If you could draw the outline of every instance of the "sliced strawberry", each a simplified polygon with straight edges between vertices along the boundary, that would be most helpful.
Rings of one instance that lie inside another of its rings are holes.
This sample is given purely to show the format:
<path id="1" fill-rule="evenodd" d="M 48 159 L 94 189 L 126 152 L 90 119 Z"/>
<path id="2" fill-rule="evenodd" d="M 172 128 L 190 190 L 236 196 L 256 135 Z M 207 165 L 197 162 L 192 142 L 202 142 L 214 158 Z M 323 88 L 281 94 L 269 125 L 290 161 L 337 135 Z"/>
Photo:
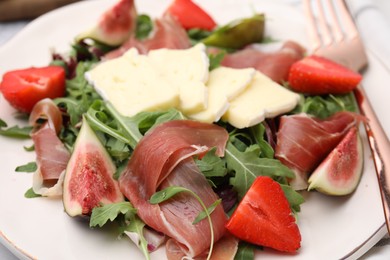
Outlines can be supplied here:
<path id="1" fill-rule="evenodd" d="M 254 244 L 273 248 L 280 251 L 293 252 L 300 248 L 301 235 L 298 227 L 296 223 L 288 202 L 280 185 L 270 177 L 265 176 L 261 176 L 256 178 L 254 182 L 227 223 L 226 228 L 235 236 L 243 240 Z"/>
<path id="2" fill-rule="evenodd" d="M 333 94 L 345 94 L 355 89 L 362 79 L 361 75 L 343 66 L 325 58 L 312 55 L 314 56 L 309 56 L 293 64 L 290 69 L 288 79 L 289 84 L 294 91 L 312 95 Z"/>
<path id="3" fill-rule="evenodd" d="M 166 12 L 173 16 L 177 18 L 181 25 L 186 29 L 190 29 L 197 28 L 211 31 L 213 29 L 216 27 L 216 23 L 213 19 L 208 13 L 195 3 L 191 0 L 173 0 L 173 1 L 166 11 Z"/>

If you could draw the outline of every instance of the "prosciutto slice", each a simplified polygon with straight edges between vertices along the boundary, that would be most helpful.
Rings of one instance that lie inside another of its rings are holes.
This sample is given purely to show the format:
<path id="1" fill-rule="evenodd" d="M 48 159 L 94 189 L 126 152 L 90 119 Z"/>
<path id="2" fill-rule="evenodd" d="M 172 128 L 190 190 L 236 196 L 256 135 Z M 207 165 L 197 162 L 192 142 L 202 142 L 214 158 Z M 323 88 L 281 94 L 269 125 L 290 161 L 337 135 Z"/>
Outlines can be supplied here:
<path id="1" fill-rule="evenodd" d="M 62 180 L 61 176 L 65 170 L 70 157 L 70 153 L 66 148 L 57 135 L 61 129 L 62 123 L 62 116 L 60 111 L 56 105 L 49 99 L 44 99 L 35 105 L 30 115 L 29 122 L 33 127 L 33 131 L 31 135 L 34 144 L 38 168 L 33 178 L 33 188 L 35 193 L 45 196 L 54 196 L 61 195 L 62 191 L 60 185 L 55 185 L 59 179 Z M 51 185 L 55 188 L 50 189 Z M 43 119 L 44 123 L 40 124 Z"/>
<path id="2" fill-rule="evenodd" d="M 275 150 L 275 157 L 277 158 L 296 173 L 296 178 L 290 183 L 294 188 L 298 190 L 307 188 L 307 180 L 308 176 L 337 144 L 338 144 L 351 127 L 355 126 L 359 120 L 363 120 L 360 115 L 350 112 L 338 112 L 326 120 L 322 120 L 303 114 L 284 116 L 281 117 L 279 129 L 277 135 L 277 144 Z"/>
<path id="3" fill-rule="evenodd" d="M 222 60 L 221 65 L 234 68 L 247 68 L 249 67 L 254 68 L 266 75 L 276 82 L 281 83 L 287 80 L 289 69 L 293 63 L 303 58 L 305 53 L 305 49 L 297 43 L 288 40 L 281 48 L 281 49 L 275 52 L 263 52 L 251 46 L 231 54 L 225 55 L 224 59 Z"/>
<path id="4" fill-rule="evenodd" d="M 210 147 L 216 147 L 216 155 L 223 156 L 228 134 L 225 129 L 215 125 L 186 120 L 178 120 L 161 124 L 148 132 L 137 146 L 124 172 L 119 180 L 120 188 L 123 193 L 137 209 L 139 217 L 148 225 L 154 229 L 165 234 L 173 240 L 167 244 L 175 244 L 186 255 L 193 257 L 202 253 L 210 246 L 211 236 L 209 223 L 206 218 L 194 225 L 192 223 L 195 218 L 203 209 L 194 197 L 186 193 L 180 193 L 169 200 L 157 205 L 150 204 L 149 199 L 155 192 L 170 186 L 177 186 L 184 187 L 193 191 L 200 197 L 207 207 L 214 203 L 218 198 L 191 157 L 197 155 L 202 156 Z M 226 218 L 222 205 L 218 205 L 211 215 L 213 226 L 215 241 L 224 236 Z"/>
<path id="5" fill-rule="evenodd" d="M 185 49 L 191 47 L 190 41 L 185 31 L 182 27 L 174 18 L 169 15 L 164 15 L 161 19 L 156 19 L 155 24 L 155 28 L 150 37 L 144 40 L 139 40 L 133 35 L 120 47 L 116 50 L 112 51 L 105 55 L 104 59 L 111 59 L 119 57 L 123 54 L 128 50 L 133 47 L 137 49 L 139 53 L 144 54 L 148 53 L 150 50 L 163 48 L 174 49 Z"/>

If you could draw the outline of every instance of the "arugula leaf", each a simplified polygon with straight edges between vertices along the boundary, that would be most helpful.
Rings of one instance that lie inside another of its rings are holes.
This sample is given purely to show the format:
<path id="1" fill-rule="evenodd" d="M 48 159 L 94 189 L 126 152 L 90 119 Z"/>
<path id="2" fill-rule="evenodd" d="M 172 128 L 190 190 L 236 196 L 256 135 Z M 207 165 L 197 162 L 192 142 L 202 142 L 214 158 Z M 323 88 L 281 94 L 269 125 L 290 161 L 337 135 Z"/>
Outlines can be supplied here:
<path id="1" fill-rule="evenodd" d="M 37 166 L 36 162 L 31 162 L 27 163 L 27 164 L 16 167 L 15 171 L 18 172 L 35 172 L 37 170 Z"/>
<path id="2" fill-rule="evenodd" d="M 294 213 L 300 212 L 300 206 L 304 201 L 304 199 L 302 195 L 296 191 L 290 186 L 289 185 L 281 184 L 281 187 L 288 201 L 293 212 Z"/>
<path id="3" fill-rule="evenodd" d="M 300 113 L 305 113 L 324 119 L 332 115 L 337 112 L 344 111 L 358 112 L 358 109 L 354 95 L 351 93 L 343 95 L 332 95 L 332 94 L 321 96 L 309 96 L 305 97 L 302 95 L 301 101 L 299 105 L 291 112 L 295 114 Z"/>
<path id="4" fill-rule="evenodd" d="M 106 224 L 108 220 L 112 221 L 117 218 L 119 214 L 134 214 L 136 213 L 136 209 L 132 206 L 130 202 L 124 201 L 126 202 L 121 202 L 103 205 L 104 206 L 93 208 L 90 220 L 89 226 L 92 227 L 98 226 L 101 227 Z"/>
<path id="5" fill-rule="evenodd" d="M 0 128 L 3 127 L 7 127 L 7 123 L 3 120 L 0 118 Z"/>
<path id="6" fill-rule="evenodd" d="M 215 153 L 217 148 L 213 147 L 215 148 L 210 149 L 203 157 L 200 161 L 200 159 L 195 159 L 195 162 L 200 170 L 205 176 L 206 178 L 215 177 L 224 177 L 227 173 L 225 162 L 222 158 L 218 157 Z"/>
<path id="7" fill-rule="evenodd" d="M 219 67 L 222 61 L 226 54 L 226 51 L 221 51 L 215 54 L 208 54 L 209 60 L 209 71 L 213 70 L 214 69 Z"/>
<path id="8" fill-rule="evenodd" d="M 106 224 L 108 220 L 112 221 L 116 220 L 120 216 L 124 217 L 119 220 L 120 228 L 121 233 L 125 232 L 136 233 L 140 240 L 138 246 L 142 251 L 146 258 L 146 259 L 150 259 L 149 253 L 147 248 L 148 244 L 143 234 L 143 230 L 146 224 L 136 215 L 137 210 L 127 201 L 117 203 L 107 204 L 100 207 L 95 207 L 92 211 L 89 226 L 94 227 L 98 226 L 101 227 Z"/>
<path id="9" fill-rule="evenodd" d="M 255 255 L 255 250 L 257 246 L 254 245 L 243 241 L 240 241 L 239 243 L 237 252 L 234 258 L 234 260 L 253 260 Z"/>
<path id="10" fill-rule="evenodd" d="M 145 224 L 137 215 L 133 214 L 127 216 L 126 221 L 128 224 L 125 226 L 123 231 L 126 232 L 135 233 L 139 239 L 137 246 L 140 248 L 143 253 L 145 257 L 145 259 L 150 260 L 150 257 L 148 247 L 148 243 L 144 235 Z"/>
<path id="11" fill-rule="evenodd" d="M 213 249 L 214 241 L 214 233 L 212 221 L 210 215 L 215 208 L 218 204 L 214 205 L 213 203 L 208 209 L 206 206 L 199 196 L 195 193 L 187 188 L 175 186 L 171 186 L 164 189 L 153 194 L 149 200 L 150 204 L 157 204 L 165 201 L 171 198 L 177 194 L 182 192 L 186 192 L 192 195 L 200 204 L 204 210 L 204 213 L 202 213 L 203 211 L 196 217 L 193 223 L 194 224 L 198 223 L 198 222 L 204 218 L 203 214 L 206 214 L 210 227 L 211 239 L 210 244 L 209 251 L 207 259 L 208 260 L 210 259 Z M 214 202 L 217 203 L 221 203 L 219 202 Z"/>
<path id="12" fill-rule="evenodd" d="M 136 21 L 136 38 L 139 39 L 143 39 L 148 37 L 150 33 L 153 29 L 153 23 L 151 19 L 148 15 L 142 14 L 140 15 L 138 15 Z"/>
<path id="13" fill-rule="evenodd" d="M 27 151 L 34 151 L 35 150 L 35 146 L 33 143 L 32 145 L 28 147 L 26 146 L 24 146 L 24 150 Z"/>
<path id="14" fill-rule="evenodd" d="M 32 129 L 32 127 L 30 126 L 23 127 L 15 126 L 4 129 L 7 125 L 6 122 L 0 119 L 0 135 L 1 135 L 14 138 L 25 139 L 30 138 L 30 133 Z"/>
<path id="15" fill-rule="evenodd" d="M 92 85 L 89 84 L 85 78 L 84 74 L 94 66 L 96 62 L 79 62 L 76 69 L 76 75 L 73 79 L 67 80 L 66 85 L 66 97 L 57 98 L 53 100 L 57 105 L 65 109 L 70 119 L 71 126 L 74 126 L 80 122 L 83 114 L 87 111 L 92 102 L 97 99 L 100 99 L 100 97 L 95 90 Z"/>
<path id="16" fill-rule="evenodd" d="M 207 210 L 203 211 L 201 211 L 192 223 L 192 224 L 196 225 L 195 224 L 199 223 L 199 222 L 207 217 L 208 214 L 209 216 L 222 201 L 221 199 L 218 199 L 207 208 Z"/>
<path id="17" fill-rule="evenodd" d="M 208 37 L 213 32 L 211 32 L 207 30 L 196 28 L 195 28 L 187 31 L 187 34 L 190 40 L 192 45 L 196 45 L 198 43 L 202 40 Z"/>
<path id="18" fill-rule="evenodd" d="M 238 193 L 239 197 L 242 198 L 250 187 L 257 176 L 269 176 L 272 178 L 282 177 L 282 181 L 285 178 L 294 178 L 294 173 L 290 169 L 282 164 L 279 160 L 259 157 L 260 152 L 260 148 L 256 145 L 249 146 L 245 152 L 240 151 L 230 142 L 228 142 L 225 156 L 226 158 L 228 168 L 235 172 L 235 176 L 230 179 L 230 183 Z"/>
<path id="19" fill-rule="evenodd" d="M 24 195 L 25 198 L 32 198 L 41 197 L 41 196 L 40 194 L 36 194 L 33 190 L 33 188 L 31 188 L 27 190 Z"/>
<path id="20" fill-rule="evenodd" d="M 249 130 L 258 145 L 259 145 L 260 149 L 260 157 L 268 158 L 270 159 L 274 158 L 274 153 L 273 149 L 270 144 L 266 141 L 264 140 L 265 130 L 265 126 L 261 123 L 249 128 Z"/>
<path id="21" fill-rule="evenodd" d="M 98 130 L 111 136 L 126 144 L 130 145 L 133 150 L 142 137 L 142 135 L 138 128 L 138 123 L 131 118 L 122 116 L 116 110 L 110 103 L 106 103 L 101 100 L 96 100 L 90 107 L 85 115 L 88 122 L 94 130 Z"/>

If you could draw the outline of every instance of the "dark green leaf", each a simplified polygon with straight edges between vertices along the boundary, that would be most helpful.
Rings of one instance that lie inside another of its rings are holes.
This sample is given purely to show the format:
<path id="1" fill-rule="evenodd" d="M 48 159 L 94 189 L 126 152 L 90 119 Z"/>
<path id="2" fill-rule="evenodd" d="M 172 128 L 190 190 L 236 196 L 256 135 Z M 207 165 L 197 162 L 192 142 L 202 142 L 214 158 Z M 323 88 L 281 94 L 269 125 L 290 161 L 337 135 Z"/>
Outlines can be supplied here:
<path id="1" fill-rule="evenodd" d="M 150 258 L 148 247 L 148 243 L 144 235 L 145 224 L 137 215 L 133 214 L 129 215 L 127 215 L 127 217 L 126 221 L 128 224 L 124 227 L 124 231 L 136 234 L 136 235 L 139 239 L 139 244 L 137 245 L 141 250 L 143 253 L 145 257 L 145 259 L 149 260 Z"/>
<path id="2" fill-rule="evenodd" d="M 244 196 L 246 192 L 252 184 L 254 180 L 257 176 L 269 176 L 273 178 L 281 177 L 286 178 L 294 178 L 294 173 L 290 169 L 285 166 L 279 161 L 275 159 L 263 158 L 259 158 L 260 150 L 257 145 L 253 145 L 249 147 L 245 152 L 241 152 L 232 144 L 228 142 L 226 151 L 225 155 L 227 163 L 227 167 L 235 172 L 235 176 L 230 179 L 230 183 L 236 190 L 240 198 Z"/>
<path id="3" fill-rule="evenodd" d="M 4 129 L 7 125 L 3 120 L 0 127 L 0 135 L 1 135 L 14 138 L 25 139 L 30 138 L 30 133 L 32 129 L 33 128 L 29 126 L 23 127 L 15 126 Z"/>
<path id="4" fill-rule="evenodd" d="M 225 51 L 221 51 L 215 54 L 209 54 L 209 69 L 210 71 L 214 69 L 219 67 L 222 61 L 226 54 L 226 52 Z"/>
<path id="5" fill-rule="evenodd" d="M 187 34 L 190 39 L 192 45 L 196 45 L 198 43 L 202 40 L 209 36 L 211 33 L 211 32 L 206 30 L 195 28 L 196 29 L 191 29 L 187 31 Z"/>
<path id="6" fill-rule="evenodd" d="M 148 15 L 142 14 L 140 15 L 138 15 L 136 21 L 136 38 L 139 39 L 143 39 L 148 37 L 150 33 L 153 29 L 153 23 L 151 19 Z"/>
<path id="7" fill-rule="evenodd" d="M 152 195 L 149 201 L 152 204 L 157 204 L 165 201 L 171 198 L 177 194 L 183 192 L 188 192 L 189 190 L 185 188 L 176 186 L 171 186 L 155 193 Z"/>
<path id="8" fill-rule="evenodd" d="M 265 130 L 265 128 L 263 124 L 262 123 L 254 126 L 249 129 L 253 136 L 256 142 L 259 146 L 261 151 L 260 156 L 260 157 L 267 158 L 271 159 L 274 158 L 274 152 L 272 148 L 267 141 L 264 140 Z"/>
<path id="9" fill-rule="evenodd" d="M 37 170 L 37 166 L 36 162 L 31 162 L 27 163 L 27 164 L 16 167 L 15 171 L 18 172 L 35 172 Z"/>
<path id="10" fill-rule="evenodd" d="M 34 151 L 35 150 L 35 146 L 33 143 L 32 145 L 28 147 L 26 146 L 24 146 L 24 150 L 27 151 Z"/>
<path id="11" fill-rule="evenodd" d="M 219 199 L 217 200 L 207 208 L 207 211 L 201 211 L 192 223 L 194 225 L 198 223 L 202 220 L 206 218 L 207 218 L 207 216 L 212 214 L 212 213 L 215 209 L 222 201 L 223 200 Z"/>
<path id="12" fill-rule="evenodd" d="M 252 260 L 254 259 L 256 246 L 240 240 L 237 252 L 234 258 L 234 260 Z"/>
<path id="13" fill-rule="evenodd" d="M 32 188 L 31 188 L 27 190 L 24 195 L 26 199 L 27 198 L 32 198 L 41 197 L 41 195 L 35 193 Z"/>
<path id="14" fill-rule="evenodd" d="M 112 221 L 117 218 L 119 214 L 123 214 L 123 215 L 128 213 L 132 214 L 136 214 L 136 209 L 129 203 L 131 202 L 117 202 L 119 203 L 108 204 L 98 207 L 93 208 L 90 220 L 89 226 L 92 227 L 98 226 L 101 227 L 106 224 L 108 220 Z"/>
<path id="15" fill-rule="evenodd" d="M 200 170 L 207 178 L 214 177 L 222 177 L 226 175 L 227 173 L 225 162 L 222 158 L 218 157 L 215 153 L 216 152 L 216 148 L 211 148 L 201 160 L 195 158 L 195 162 Z"/>
<path id="16" fill-rule="evenodd" d="M 281 184 L 281 188 L 282 188 L 286 197 L 289 202 L 291 208 L 294 213 L 300 212 L 300 206 L 304 201 L 304 200 L 303 196 L 292 188 L 291 186 L 287 185 Z"/>
<path id="17" fill-rule="evenodd" d="M 0 128 L 5 127 L 7 127 L 7 123 L 3 120 L 0 118 Z"/>
<path id="18" fill-rule="evenodd" d="M 324 119 L 332 115 L 337 112 L 346 111 L 357 112 L 358 110 L 354 96 L 352 93 L 344 95 L 334 95 L 314 96 L 302 97 L 300 104 L 296 107 L 292 113 L 306 113 L 314 116 L 320 118 Z"/>

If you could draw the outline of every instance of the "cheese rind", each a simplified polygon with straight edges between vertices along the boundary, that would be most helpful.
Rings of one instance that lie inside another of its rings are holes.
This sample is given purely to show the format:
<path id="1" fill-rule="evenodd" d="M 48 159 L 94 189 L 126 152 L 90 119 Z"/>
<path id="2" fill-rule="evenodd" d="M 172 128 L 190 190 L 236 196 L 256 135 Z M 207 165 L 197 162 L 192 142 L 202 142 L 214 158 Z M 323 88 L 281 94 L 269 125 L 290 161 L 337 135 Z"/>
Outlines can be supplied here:
<path id="1" fill-rule="evenodd" d="M 208 104 L 207 108 L 200 112 L 188 115 L 192 119 L 208 123 L 217 122 L 227 110 L 229 107 L 229 101 L 233 99 L 244 91 L 252 80 L 255 73 L 255 70 L 251 68 L 243 69 L 236 69 L 225 67 L 219 67 L 210 72 L 207 86 L 209 91 Z"/>
<path id="2" fill-rule="evenodd" d="M 257 71 L 251 83 L 245 91 L 231 101 L 229 108 L 223 116 L 222 119 L 237 128 L 243 128 L 252 126 L 261 122 L 266 118 L 271 118 L 292 110 L 298 103 L 300 98 L 299 95 L 281 86 L 260 72 Z"/>

